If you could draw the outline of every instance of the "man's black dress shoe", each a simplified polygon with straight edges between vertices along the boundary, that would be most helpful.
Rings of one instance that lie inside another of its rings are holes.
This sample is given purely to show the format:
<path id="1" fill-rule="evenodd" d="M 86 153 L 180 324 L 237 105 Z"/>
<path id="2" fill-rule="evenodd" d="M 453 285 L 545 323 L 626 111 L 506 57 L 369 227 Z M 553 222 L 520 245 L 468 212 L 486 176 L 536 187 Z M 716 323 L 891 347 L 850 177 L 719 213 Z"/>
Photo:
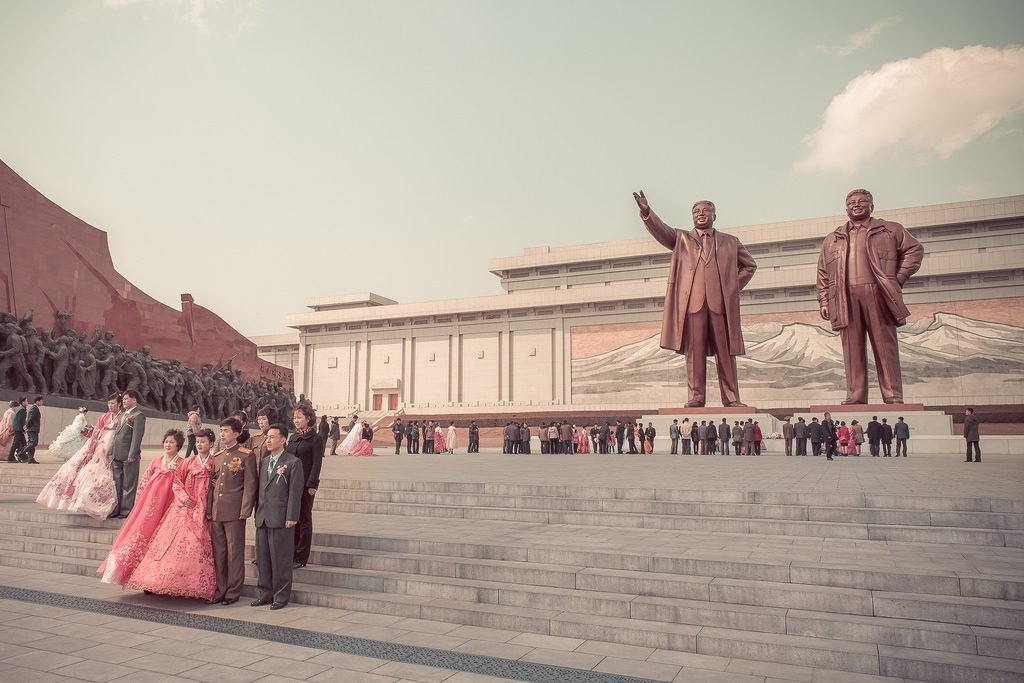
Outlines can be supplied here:
<path id="1" fill-rule="evenodd" d="M 287 604 L 288 603 L 278 602 L 273 602 L 270 607 L 271 610 L 278 610 L 284 608 Z"/>
<path id="2" fill-rule="evenodd" d="M 268 599 L 256 599 L 251 602 L 249 606 L 255 607 L 259 607 L 271 604 L 272 601 Z"/>
<path id="3" fill-rule="evenodd" d="M 153 591 L 147 590 L 145 590 L 143 591 L 145 595 L 153 595 Z"/>
<path id="4" fill-rule="evenodd" d="M 306 562 L 299 562 L 297 561 L 293 563 L 293 569 L 300 568 L 302 568 L 306 566 Z"/>
<path id="5" fill-rule="evenodd" d="M 121 519 L 126 519 L 128 516 L 128 514 L 121 514 L 117 516 Z"/>
<path id="6" fill-rule="evenodd" d="M 226 606 L 231 605 L 237 602 L 239 598 L 228 599 L 226 598 L 221 601 L 221 604 Z"/>
<path id="7" fill-rule="evenodd" d="M 30 464 L 40 464 L 39 461 L 38 461 L 34 459 L 34 458 L 27 461 Z"/>

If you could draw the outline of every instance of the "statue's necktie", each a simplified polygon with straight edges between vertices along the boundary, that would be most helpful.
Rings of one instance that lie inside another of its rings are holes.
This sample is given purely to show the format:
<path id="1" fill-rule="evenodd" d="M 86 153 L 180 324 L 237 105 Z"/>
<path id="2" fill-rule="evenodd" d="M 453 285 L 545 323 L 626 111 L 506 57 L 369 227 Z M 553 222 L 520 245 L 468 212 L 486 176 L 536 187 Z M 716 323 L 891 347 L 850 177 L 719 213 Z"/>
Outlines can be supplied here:
<path id="1" fill-rule="evenodd" d="M 701 250 L 700 257 L 705 263 L 707 266 L 710 256 L 710 235 L 706 232 L 702 232 Z"/>

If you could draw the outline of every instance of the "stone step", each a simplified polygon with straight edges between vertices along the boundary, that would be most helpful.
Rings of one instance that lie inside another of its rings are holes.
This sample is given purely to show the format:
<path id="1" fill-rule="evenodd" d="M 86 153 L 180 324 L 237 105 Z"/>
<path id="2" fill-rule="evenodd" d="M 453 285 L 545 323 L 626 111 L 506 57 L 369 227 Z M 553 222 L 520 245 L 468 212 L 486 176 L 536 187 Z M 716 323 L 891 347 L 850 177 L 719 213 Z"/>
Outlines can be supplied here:
<path id="1" fill-rule="evenodd" d="M 902 677 L 908 680 L 938 683 L 1019 683 L 1024 680 L 1024 661 L 985 656 L 922 650 L 878 645 L 879 674 L 894 677 Z"/>
<path id="2" fill-rule="evenodd" d="M 766 633 L 706 627 L 697 634 L 697 653 L 718 656 L 836 670 L 868 674 L 879 674 L 878 645 L 848 641 L 771 633 Z"/>
<path id="3" fill-rule="evenodd" d="M 901 647 L 978 654 L 979 650 L 978 638 L 972 627 L 964 625 L 905 619 L 808 611 L 791 609 L 786 614 L 787 634 L 890 645 Z"/>
<path id="4" fill-rule="evenodd" d="M 643 501 L 780 506 L 814 509 L 825 508 L 859 508 L 938 512 L 966 512 L 1024 514 L 1024 499 L 1007 499 L 974 497 L 893 495 L 880 494 L 707 490 L 562 486 L 476 482 L 384 481 L 341 478 L 323 478 L 320 491 L 347 490 L 382 492 L 456 494 L 546 499 L 553 509 L 559 509 L 557 499 L 596 499 L 618 501 Z M 37 493 L 58 468 L 59 464 L 45 463 L 28 468 L 18 466 L 0 467 L 4 474 L 2 486 L 14 484 L 38 486 L 33 493 Z M 736 511 L 721 516 L 746 516 Z M 969 526 L 958 521 L 954 526 Z"/>
<path id="5" fill-rule="evenodd" d="M 873 595 L 874 613 L 877 616 L 961 624 L 1008 629 L 1024 629 L 1024 603 L 983 598 L 925 595 L 907 593 L 877 592 Z"/>
<path id="6" fill-rule="evenodd" d="M 933 511 L 901 508 L 864 508 L 752 503 L 716 503 L 594 498 L 574 498 L 480 494 L 321 488 L 317 502 L 338 501 L 455 507 L 488 507 L 521 510 L 541 510 L 565 512 L 596 512 L 786 520 L 921 526 L 942 526 L 993 529 L 1024 529 L 1024 514 L 1012 513 Z"/>
<path id="7" fill-rule="evenodd" d="M 630 513 L 572 512 L 497 508 L 317 500 L 315 510 L 347 513 L 510 521 L 564 525 L 617 527 L 800 537 L 913 542 L 920 543 L 973 545 L 1024 548 L 1024 531 L 882 525 L 877 524 L 749 519 L 744 518 L 667 516 Z"/>
<path id="8" fill-rule="evenodd" d="M 743 557 L 728 557 L 722 552 L 699 553 L 692 551 L 680 556 L 625 552 L 605 552 L 591 549 L 544 546 L 519 546 L 393 538 L 318 531 L 313 539 L 318 545 L 409 552 L 415 555 L 488 558 L 553 565 L 567 565 L 577 572 L 577 581 L 589 582 L 585 588 L 669 597 L 705 600 L 707 577 L 810 586 L 932 594 L 1011 600 L 1024 600 L 1024 576 L 1007 576 L 979 573 L 971 567 L 958 571 L 885 566 L 871 566 L 794 561 L 758 561 Z M 108 547 L 122 522 L 118 520 L 97 521 L 85 516 L 49 510 L 27 503 L 23 508 L 0 508 L 0 518 L 15 519 L 4 527 L 8 535 L 25 535 L 48 539 L 99 543 Z M 593 573 L 601 569 L 631 571 L 637 574 L 611 577 Z M 793 607 L 829 611 L 818 604 L 790 603 Z M 1006 563 L 1003 571 L 1024 568 L 1017 561 Z M 622 581 L 634 583 L 633 587 L 623 587 Z M 609 582 L 618 582 L 618 588 L 612 588 Z M 656 586 L 665 593 L 652 592 Z"/>

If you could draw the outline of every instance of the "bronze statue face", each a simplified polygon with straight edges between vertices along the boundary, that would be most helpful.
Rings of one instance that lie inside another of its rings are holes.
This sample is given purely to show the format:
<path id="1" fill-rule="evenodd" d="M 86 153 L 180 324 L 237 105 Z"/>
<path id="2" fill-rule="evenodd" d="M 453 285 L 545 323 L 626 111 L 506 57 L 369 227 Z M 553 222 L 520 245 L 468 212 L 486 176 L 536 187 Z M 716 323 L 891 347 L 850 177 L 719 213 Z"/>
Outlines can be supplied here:
<path id="1" fill-rule="evenodd" d="M 715 206 L 707 202 L 698 202 L 692 207 L 693 227 L 700 229 L 708 229 L 712 228 L 716 217 Z"/>
<path id="2" fill-rule="evenodd" d="M 846 208 L 847 214 L 851 221 L 860 222 L 867 220 L 870 217 L 873 210 L 873 203 L 872 198 L 868 194 L 861 192 L 853 192 L 846 198 Z"/>

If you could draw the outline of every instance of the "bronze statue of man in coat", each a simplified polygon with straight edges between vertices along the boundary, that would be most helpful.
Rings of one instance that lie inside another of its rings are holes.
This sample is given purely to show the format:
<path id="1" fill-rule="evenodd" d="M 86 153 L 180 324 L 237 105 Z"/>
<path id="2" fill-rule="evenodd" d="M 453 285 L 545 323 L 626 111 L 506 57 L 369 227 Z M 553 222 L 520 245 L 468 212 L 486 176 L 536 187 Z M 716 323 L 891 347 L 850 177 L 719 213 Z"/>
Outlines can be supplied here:
<path id="1" fill-rule="evenodd" d="M 657 241 L 672 251 L 660 344 L 662 348 L 685 354 L 689 397 L 686 407 L 704 407 L 706 400 L 706 360 L 709 352 L 714 353 L 723 407 L 745 407 L 739 396 L 736 356 L 746 353 L 741 329 L 739 293 L 751 279 L 756 269 L 755 262 L 737 237 L 714 230 L 716 214 L 714 203 L 706 200 L 699 201 L 692 206 L 693 231 L 671 228 L 655 215 L 642 191 L 634 194 L 645 227 Z"/>
<path id="2" fill-rule="evenodd" d="M 904 325 L 910 313 L 903 299 L 902 287 L 920 267 L 924 253 L 923 247 L 901 224 L 872 217 L 874 207 L 872 194 L 864 189 L 855 189 L 847 194 L 846 209 L 849 220 L 825 237 L 817 264 L 817 295 L 821 315 L 841 337 L 848 394 L 842 404 L 866 404 L 868 395 L 867 378 L 866 340 L 870 339 L 883 401 L 888 404 L 903 404 L 903 389 L 896 328 Z"/>

